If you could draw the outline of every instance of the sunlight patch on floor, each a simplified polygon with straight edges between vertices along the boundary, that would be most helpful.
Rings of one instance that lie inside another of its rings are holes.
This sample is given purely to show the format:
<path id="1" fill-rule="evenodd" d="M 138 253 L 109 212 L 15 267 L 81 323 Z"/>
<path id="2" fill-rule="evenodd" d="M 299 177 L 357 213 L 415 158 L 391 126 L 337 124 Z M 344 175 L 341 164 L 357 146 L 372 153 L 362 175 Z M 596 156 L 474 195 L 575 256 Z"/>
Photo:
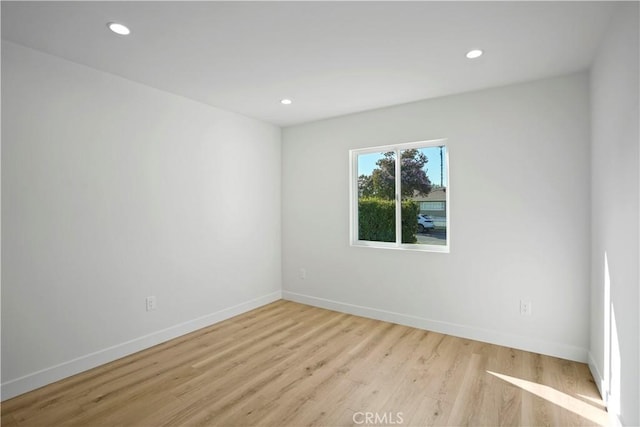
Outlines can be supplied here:
<path id="1" fill-rule="evenodd" d="M 589 402 L 593 402 L 591 403 L 604 411 L 605 405 L 602 399 L 585 395 L 583 394 L 577 394 L 581 399 L 586 401 Z"/>
<path id="2" fill-rule="evenodd" d="M 607 412 L 581 400 L 548 386 L 491 371 L 486 371 L 489 373 L 524 390 L 548 401 L 602 426 L 609 426 L 609 418 Z"/>

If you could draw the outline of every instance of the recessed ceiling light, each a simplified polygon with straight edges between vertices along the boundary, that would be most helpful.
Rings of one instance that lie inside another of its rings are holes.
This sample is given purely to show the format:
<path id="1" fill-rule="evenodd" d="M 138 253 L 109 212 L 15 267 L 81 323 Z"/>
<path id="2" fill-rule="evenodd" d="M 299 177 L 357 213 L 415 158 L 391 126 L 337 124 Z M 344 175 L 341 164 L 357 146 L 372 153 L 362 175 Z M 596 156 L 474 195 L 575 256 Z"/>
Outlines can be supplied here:
<path id="1" fill-rule="evenodd" d="M 130 30 L 129 28 L 122 24 L 114 22 L 110 22 L 112 23 L 108 23 L 108 28 L 113 32 L 119 35 L 129 35 L 131 31 Z"/>
<path id="2" fill-rule="evenodd" d="M 292 100 L 290 99 L 285 99 L 287 98 L 280 100 L 280 103 L 284 105 L 288 105 L 292 104 Z"/>
<path id="3" fill-rule="evenodd" d="M 480 57 L 483 53 L 483 51 L 479 49 L 475 49 L 468 52 L 467 51 L 466 57 L 470 59 L 474 59 Z"/>

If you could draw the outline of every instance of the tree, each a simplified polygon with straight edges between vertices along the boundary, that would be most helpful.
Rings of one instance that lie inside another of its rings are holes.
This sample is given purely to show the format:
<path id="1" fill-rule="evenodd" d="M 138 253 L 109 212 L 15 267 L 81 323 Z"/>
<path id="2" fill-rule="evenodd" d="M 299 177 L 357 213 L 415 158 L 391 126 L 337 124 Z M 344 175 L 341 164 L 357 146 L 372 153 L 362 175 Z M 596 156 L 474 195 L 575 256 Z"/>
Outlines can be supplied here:
<path id="1" fill-rule="evenodd" d="M 428 159 L 425 154 L 415 149 L 408 149 L 401 152 L 401 196 L 403 200 L 419 195 L 426 196 L 431 190 L 432 186 L 431 182 L 426 174 L 424 166 L 428 163 Z M 370 197 L 391 200 L 395 198 L 395 152 L 382 153 L 384 157 L 376 162 L 377 168 L 372 171 L 371 175 L 360 175 L 358 179 L 358 186 L 361 197 Z"/>

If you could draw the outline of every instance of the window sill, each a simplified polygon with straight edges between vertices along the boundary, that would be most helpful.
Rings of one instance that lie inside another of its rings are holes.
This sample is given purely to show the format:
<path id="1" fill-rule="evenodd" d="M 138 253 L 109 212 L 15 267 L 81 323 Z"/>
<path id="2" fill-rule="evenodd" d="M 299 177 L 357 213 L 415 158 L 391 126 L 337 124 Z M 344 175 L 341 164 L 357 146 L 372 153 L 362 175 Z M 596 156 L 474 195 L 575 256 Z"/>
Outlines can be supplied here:
<path id="1" fill-rule="evenodd" d="M 401 244 L 381 242 L 361 241 L 350 242 L 352 247 L 356 247 L 378 249 L 387 249 L 403 251 L 429 252 L 438 253 L 450 253 L 450 247 L 447 245 L 434 245 L 412 244 Z"/>

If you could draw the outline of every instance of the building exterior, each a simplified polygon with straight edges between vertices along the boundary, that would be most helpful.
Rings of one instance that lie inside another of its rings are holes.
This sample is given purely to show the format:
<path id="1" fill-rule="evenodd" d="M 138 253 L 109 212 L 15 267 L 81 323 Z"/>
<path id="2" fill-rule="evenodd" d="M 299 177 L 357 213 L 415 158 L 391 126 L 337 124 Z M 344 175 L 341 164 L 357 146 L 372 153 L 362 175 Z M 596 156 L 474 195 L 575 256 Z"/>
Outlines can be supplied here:
<path id="1" fill-rule="evenodd" d="M 433 220 L 436 227 L 446 227 L 447 208 L 446 187 L 434 186 L 431 191 L 427 196 L 414 196 L 413 199 L 419 204 L 419 213 L 429 215 Z"/>

